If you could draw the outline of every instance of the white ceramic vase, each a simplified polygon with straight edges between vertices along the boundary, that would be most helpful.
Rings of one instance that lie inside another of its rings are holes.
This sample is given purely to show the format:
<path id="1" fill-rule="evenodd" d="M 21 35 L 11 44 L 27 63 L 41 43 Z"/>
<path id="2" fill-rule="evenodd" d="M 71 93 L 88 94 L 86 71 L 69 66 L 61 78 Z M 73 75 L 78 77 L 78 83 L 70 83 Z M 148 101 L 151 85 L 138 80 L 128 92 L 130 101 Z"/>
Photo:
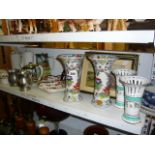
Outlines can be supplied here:
<path id="1" fill-rule="evenodd" d="M 116 99 L 115 106 L 119 108 L 124 108 L 124 87 L 122 83 L 120 81 L 120 77 L 127 76 L 135 75 L 136 73 L 136 71 L 129 69 L 116 69 L 112 71 L 114 74 L 116 78 Z"/>
<path id="2" fill-rule="evenodd" d="M 94 94 L 93 98 L 92 103 L 93 104 L 96 106 L 102 107 L 106 107 L 110 105 L 111 104 L 110 97 L 110 77 L 111 69 L 112 65 L 117 58 L 118 57 L 110 55 L 102 54 L 92 54 L 88 56 L 88 58 L 92 63 L 94 67 L 95 73 L 95 87 Z"/>
<path id="3" fill-rule="evenodd" d="M 139 76 L 124 76 L 120 78 L 120 80 L 123 84 L 125 88 L 125 104 L 124 113 L 122 117 L 123 120 L 129 123 L 139 123 L 141 121 L 140 118 L 140 113 L 141 103 L 143 95 L 146 85 L 150 83 L 150 80 L 147 79 L 143 77 Z"/>
<path id="4" fill-rule="evenodd" d="M 58 60 L 60 60 L 63 65 L 65 69 L 66 75 L 66 85 L 65 90 L 64 101 L 69 102 L 77 102 L 81 100 L 80 90 L 80 86 L 81 70 L 84 56 L 80 54 L 62 54 L 64 55 L 60 55 L 56 58 L 58 58 Z"/>

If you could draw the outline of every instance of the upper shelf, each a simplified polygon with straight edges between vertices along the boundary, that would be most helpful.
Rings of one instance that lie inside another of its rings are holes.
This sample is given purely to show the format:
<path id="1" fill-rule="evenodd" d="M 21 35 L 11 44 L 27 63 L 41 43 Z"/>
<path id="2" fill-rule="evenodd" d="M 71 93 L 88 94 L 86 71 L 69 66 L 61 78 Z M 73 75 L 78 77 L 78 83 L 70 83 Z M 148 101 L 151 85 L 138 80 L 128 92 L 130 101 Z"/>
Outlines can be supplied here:
<path id="1" fill-rule="evenodd" d="M 138 30 L 132 31 L 134 30 L 130 30 L 126 31 L 111 31 L 93 32 L 70 32 L 54 33 L 50 33 L 32 34 L 28 34 L 10 35 L 0 36 L 0 43 L 27 42 L 111 42 L 122 43 L 120 42 L 129 43 L 154 43 L 155 31 L 155 30 Z"/>

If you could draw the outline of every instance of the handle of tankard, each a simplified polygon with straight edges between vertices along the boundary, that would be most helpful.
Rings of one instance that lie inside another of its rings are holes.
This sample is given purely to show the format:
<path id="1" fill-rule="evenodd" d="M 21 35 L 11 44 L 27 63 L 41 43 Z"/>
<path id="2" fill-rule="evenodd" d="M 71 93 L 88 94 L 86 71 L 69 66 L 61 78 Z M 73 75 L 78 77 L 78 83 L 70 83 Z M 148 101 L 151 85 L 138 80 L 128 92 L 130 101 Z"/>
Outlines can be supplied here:
<path id="1" fill-rule="evenodd" d="M 43 67 L 40 65 L 38 65 L 38 66 L 40 70 L 40 74 L 38 78 L 38 81 L 40 81 L 43 75 Z"/>

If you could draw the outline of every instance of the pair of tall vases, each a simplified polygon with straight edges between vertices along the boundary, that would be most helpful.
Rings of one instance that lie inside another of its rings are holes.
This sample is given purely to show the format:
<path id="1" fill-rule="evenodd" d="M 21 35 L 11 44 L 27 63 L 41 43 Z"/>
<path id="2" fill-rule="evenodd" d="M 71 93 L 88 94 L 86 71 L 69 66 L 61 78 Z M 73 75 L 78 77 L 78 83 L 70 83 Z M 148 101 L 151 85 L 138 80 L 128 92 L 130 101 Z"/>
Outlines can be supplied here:
<path id="1" fill-rule="evenodd" d="M 147 79 L 143 77 L 137 76 L 135 76 L 136 72 L 134 70 L 126 69 L 117 69 L 112 71 L 116 78 L 116 101 L 114 105 L 119 108 L 125 109 L 121 119 L 129 123 L 139 123 L 140 121 L 140 110 L 142 98 L 144 92 L 145 86 L 151 82 Z M 113 63 L 117 60 L 117 57 L 113 55 L 105 54 L 91 54 L 87 57 L 93 65 L 95 73 L 95 86 L 94 93 L 92 101 L 92 104 L 96 106 L 101 108 L 105 108 L 111 105 L 110 92 L 110 76 L 112 68 Z M 69 102 L 79 102 L 82 98 L 80 92 L 80 82 L 82 66 L 84 55 L 80 54 L 62 54 L 57 57 L 61 62 L 63 65 L 65 69 L 66 75 L 66 86 L 64 98 L 64 101 Z"/>

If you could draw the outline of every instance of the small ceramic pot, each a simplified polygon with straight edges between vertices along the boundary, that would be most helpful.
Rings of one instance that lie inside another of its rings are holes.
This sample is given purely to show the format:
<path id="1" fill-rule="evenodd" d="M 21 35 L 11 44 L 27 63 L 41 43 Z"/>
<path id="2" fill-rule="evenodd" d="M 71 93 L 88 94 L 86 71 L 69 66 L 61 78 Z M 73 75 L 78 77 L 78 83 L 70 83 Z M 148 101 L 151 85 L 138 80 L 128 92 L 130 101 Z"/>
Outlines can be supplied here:
<path id="1" fill-rule="evenodd" d="M 95 71 L 95 85 L 94 96 L 92 102 L 95 106 L 104 107 L 109 106 L 111 104 L 110 97 L 110 77 L 111 69 L 112 65 L 117 58 L 117 57 L 111 55 L 99 54 L 92 54 L 88 56 L 88 58 L 92 63 L 94 67 Z"/>
<path id="2" fill-rule="evenodd" d="M 125 88 L 125 104 L 124 113 L 122 117 L 123 120 L 129 123 L 139 123 L 141 121 L 140 118 L 140 111 L 142 99 L 143 95 L 146 85 L 150 83 L 150 80 L 147 79 L 143 77 L 139 76 L 124 76 L 120 78 L 120 80 L 123 84 Z"/>
<path id="3" fill-rule="evenodd" d="M 62 54 L 64 55 L 59 55 L 57 58 L 60 60 L 63 65 L 65 69 L 66 75 L 66 83 L 65 90 L 64 101 L 69 102 L 77 102 L 81 100 L 80 89 L 80 85 L 81 69 L 83 61 L 83 55 L 79 54 Z"/>
<path id="4" fill-rule="evenodd" d="M 119 108 L 124 108 L 124 87 L 122 83 L 120 81 L 120 77 L 124 76 L 135 75 L 136 73 L 136 71 L 128 69 L 114 69 L 116 70 L 112 71 L 114 74 L 116 78 L 116 99 L 115 106 Z"/>
<path id="5" fill-rule="evenodd" d="M 6 70 L 0 70 L 0 83 L 5 84 L 9 84 L 8 79 L 8 74 Z"/>
<path id="6" fill-rule="evenodd" d="M 2 84 L 7 84 L 5 85 L 9 84 L 8 79 L 8 77 L 4 77 L 0 80 Z"/>

